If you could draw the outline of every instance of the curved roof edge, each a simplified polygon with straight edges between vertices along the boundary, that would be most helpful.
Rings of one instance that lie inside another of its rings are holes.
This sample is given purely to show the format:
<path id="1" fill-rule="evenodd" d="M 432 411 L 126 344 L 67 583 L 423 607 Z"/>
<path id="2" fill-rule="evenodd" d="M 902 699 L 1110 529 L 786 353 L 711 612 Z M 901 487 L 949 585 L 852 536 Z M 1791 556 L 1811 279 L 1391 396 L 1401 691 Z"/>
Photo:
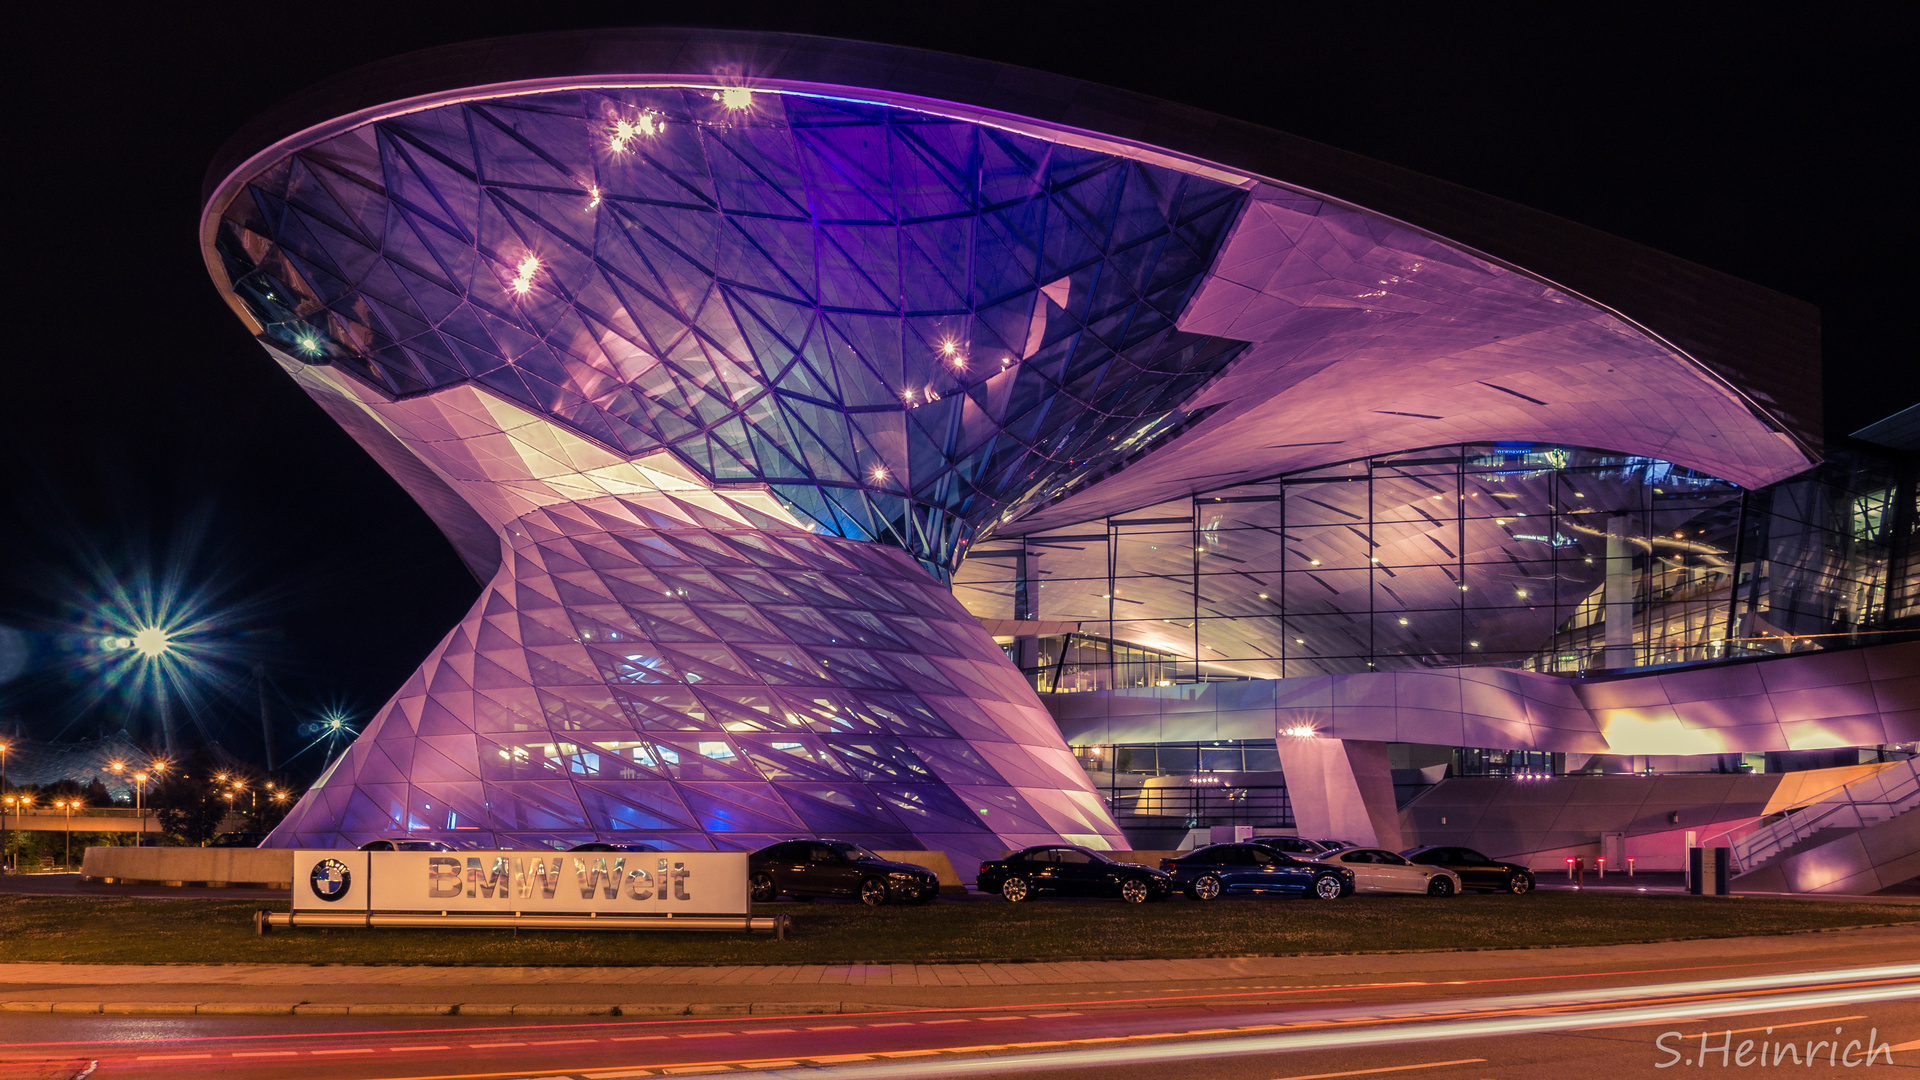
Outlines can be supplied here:
<path id="1" fill-rule="evenodd" d="M 598 75 L 642 74 L 826 83 L 935 98 L 1164 149 L 1310 190 L 1477 250 L 1610 307 L 1657 334 L 1721 376 L 1818 458 L 1823 443 L 1819 311 L 1814 305 L 1569 220 L 1347 151 L 1188 106 L 1045 72 L 913 48 L 794 34 L 686 29 L 630 28 L 546 33 L 461 43 L 389 58 L 324 80 L 253 119 L 219 150 L 203 184 L 204 204 L 251 158 L 289 136 L 356 112 L 414 98 L 484 85 Z"/>

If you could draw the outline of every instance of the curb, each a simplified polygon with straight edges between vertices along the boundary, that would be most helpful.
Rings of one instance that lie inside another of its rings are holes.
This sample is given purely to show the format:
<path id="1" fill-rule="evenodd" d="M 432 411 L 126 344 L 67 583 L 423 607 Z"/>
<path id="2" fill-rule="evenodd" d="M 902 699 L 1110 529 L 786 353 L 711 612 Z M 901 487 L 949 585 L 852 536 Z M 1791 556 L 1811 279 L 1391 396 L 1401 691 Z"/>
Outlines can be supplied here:
<path id="1" fill-rule="evenodd" d="M 418 1003 L 344 1004 L 233 1002 L 162 1002 L 0 1001 L 0 1013 L 154 1016 L 514 1016 L 702 1017 L 836 1014 L 845 1011 L 870 1011 L 875 1007 L 866 1003 L 830 1001 L 770 1003 L 723 1003 L 710 1002 L 639 1004 L 422 1004 Z"/>

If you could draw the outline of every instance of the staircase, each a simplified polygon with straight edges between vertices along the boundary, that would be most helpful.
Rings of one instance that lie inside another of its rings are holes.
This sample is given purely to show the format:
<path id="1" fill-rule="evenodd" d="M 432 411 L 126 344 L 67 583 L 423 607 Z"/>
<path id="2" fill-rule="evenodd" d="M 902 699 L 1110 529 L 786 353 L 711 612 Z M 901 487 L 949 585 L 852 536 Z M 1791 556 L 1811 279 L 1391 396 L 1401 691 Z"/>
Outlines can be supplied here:
<path id="1" fill-rule="evenodd" d="M 1920 874 L 1920 797 L 1920 759 L 1910 759 L 1887 766 L 1733 843 L 1739 877 L 1735 879 L 1740 891 L 1825 892 L 1874 892 Z"/>

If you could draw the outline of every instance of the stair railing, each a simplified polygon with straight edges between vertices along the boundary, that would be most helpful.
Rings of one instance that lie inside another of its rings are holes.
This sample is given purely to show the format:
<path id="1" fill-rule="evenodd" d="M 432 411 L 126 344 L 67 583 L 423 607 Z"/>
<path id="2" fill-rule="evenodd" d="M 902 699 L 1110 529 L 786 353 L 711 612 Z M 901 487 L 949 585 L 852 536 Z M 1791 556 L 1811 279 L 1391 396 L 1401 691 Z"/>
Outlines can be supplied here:
<path id="1" fill-rule="evenodd" d="M 1779 856 L 1781 852 L 1825 829 L 1855 830 L 1877 824 L 1920 806 L 1920 758 L 1910 759 L 1845 786 L 1825 799 L 1794 812 L 1732 843 L 1740 872 L 1749 872 Z"/>

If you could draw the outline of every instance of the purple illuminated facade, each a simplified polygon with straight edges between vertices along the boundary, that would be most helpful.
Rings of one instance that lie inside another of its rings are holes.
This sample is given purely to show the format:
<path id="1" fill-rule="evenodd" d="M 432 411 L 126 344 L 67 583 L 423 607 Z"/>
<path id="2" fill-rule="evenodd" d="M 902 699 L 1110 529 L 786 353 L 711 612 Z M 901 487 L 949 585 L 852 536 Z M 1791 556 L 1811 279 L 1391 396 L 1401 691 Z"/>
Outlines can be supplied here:
<path id="1" fill-rule="evenodd" d="M 276 831 L 272 844 L 328 847 L 403 832 L 507 847 L 600 839 L 739 849 L 805 833 L 976 857 L 1047 840 L 1125 847 L 1117 825 L 1033 688 L 981 621 L 1054 619 L 1073 586 L 1023 569 L 1001 582 L 968 554 L 1030 536 L 1118 532 L 1159 504 L 1325 466 L 1451 444 L 1587 447 L 1599 492 L 1654 493 L 1669 475 L 1688 487 L 1689 514 L 1807 469 L 1818 447 L 1784 355 L 1742 369 L 1743 343 L 1650 299 L 1659 327 L 1575 290 L 1607 284 L 1525 269 L 1492 250 L 1531 230 L 1448 237 L 1444 202 L 1380 212 L 1325 192 L 1352 162 L 1257 131 L 1235 150 L 1232 125 L 1049 77 L 1050 93 L 1007 90 L 1006 69 L 901 50 L 774 36 L 639 31 L 457 46 L 359 74 L 296 101 L 237 139 L 210 176 L 201 240 L 216 284 L 268 353 L 422 502 L 486 586 L 472 609 Z M 1327 501 L 1325 560 L 1352 546 L 1364 578 L 1392 543 L 1426 551 L 1420 517 L 1392 537 L 1361 534 Z M 1468 545 L 1434 534 L 1463 569 L 1402 579 L 1393 593 L 1464 604 Z M 1776 353 L 1805 340 L 1805 313 L 1788 302 L 1745 329 Z M 1287 678 L 1279 622 L 1237 628 L 1245 647 L 1280 663 L 1238 677 Z M 1502 545 L 1571 545 L 1501 523 L 1470 548 L 1505 563 Z M 1189 514 L 1167 550 L 1236 559 Z M 1717 278 L 1698 287 L 1704 306 L 1747 311 L 1754 299 Z M 1659 274 L 1627 270 L 1620 296 L 1657 296 Z M 1189 659 L 1199 675 L 1205 650 L 1196 600 Z M 1553 578 L 1570 598 L 1595 586 L 1572 572 Z M 1277 552 L 1292 525 L 1254 523 Z M 983 610 L 969 591 L 1010 600 L 1007 612 Z M 1554 632 L 1518 617 L 1509 638 Z"/>

